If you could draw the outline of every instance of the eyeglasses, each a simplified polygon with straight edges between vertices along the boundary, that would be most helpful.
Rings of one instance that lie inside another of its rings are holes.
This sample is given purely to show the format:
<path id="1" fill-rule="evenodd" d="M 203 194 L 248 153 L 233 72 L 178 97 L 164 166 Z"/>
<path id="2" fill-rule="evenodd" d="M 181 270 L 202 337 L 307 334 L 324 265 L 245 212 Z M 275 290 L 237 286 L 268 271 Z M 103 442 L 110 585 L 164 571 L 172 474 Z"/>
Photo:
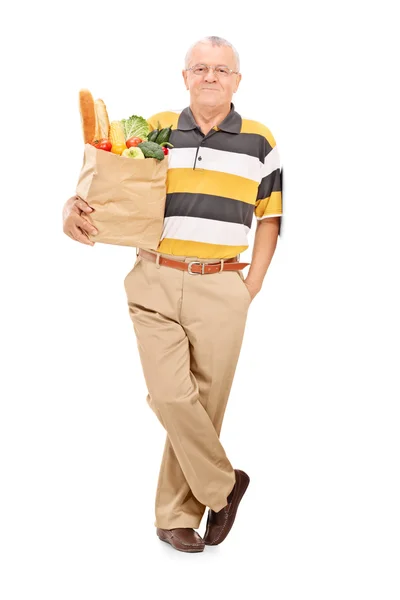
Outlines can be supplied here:
<path id="1" fill-rule="evenodd" d="M 188 71 L 192 71 L 195 75 L 199 76 L 203 76 L 208 73 L 210 68 L 214 72 L 217 77 L 227 77 L 233 73 L 238 75 L 238 72 L 228 68 L 227 66 L 219 65 L 214 67 L 203 64 L 198 64 L 184 70 Z"/>

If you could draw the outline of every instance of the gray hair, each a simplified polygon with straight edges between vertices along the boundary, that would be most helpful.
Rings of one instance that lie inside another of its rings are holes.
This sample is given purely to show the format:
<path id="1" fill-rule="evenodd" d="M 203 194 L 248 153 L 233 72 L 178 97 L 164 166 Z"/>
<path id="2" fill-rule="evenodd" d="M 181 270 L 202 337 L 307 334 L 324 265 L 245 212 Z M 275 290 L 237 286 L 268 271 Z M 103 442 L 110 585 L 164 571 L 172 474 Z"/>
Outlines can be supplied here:
<path id="1" fill-rule="evenodd" d="M 238 52 L 235 48 L 230 42 L 223 38 L 216 36 L 208 36 L 199 40 L 192 45 L 187 52 L 185 58 L 185 68 L 188 68 L 190 61 L 191 55 L 193 50 L 197 45 L 202 43 L 206 44 L 210 44 L 214 46 L 225 46 L 230 47 L 233 51 L 235 57 L 236 65 L 235 69 L 240 72 L 240 61 Z"/>

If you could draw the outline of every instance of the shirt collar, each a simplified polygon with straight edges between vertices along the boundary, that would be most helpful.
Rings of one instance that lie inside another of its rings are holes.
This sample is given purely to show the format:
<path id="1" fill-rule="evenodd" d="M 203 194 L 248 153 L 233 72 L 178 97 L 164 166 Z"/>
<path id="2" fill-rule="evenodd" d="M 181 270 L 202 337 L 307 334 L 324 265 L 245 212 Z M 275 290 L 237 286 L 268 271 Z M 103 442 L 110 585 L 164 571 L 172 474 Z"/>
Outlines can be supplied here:
<path id="1" fill-rule="evenodd" d="M 242 121 L 240 114 L 235 111 L 234 105 L 231 101 L 231 110 L 225 118 L 217 127 L 220 130 L 231 133 L 240 133 Z M 195 120 L 189 105 L 181 113 L 178 120 L 177 129 L 187 131 L 197 128 L 199 128 Z"/>

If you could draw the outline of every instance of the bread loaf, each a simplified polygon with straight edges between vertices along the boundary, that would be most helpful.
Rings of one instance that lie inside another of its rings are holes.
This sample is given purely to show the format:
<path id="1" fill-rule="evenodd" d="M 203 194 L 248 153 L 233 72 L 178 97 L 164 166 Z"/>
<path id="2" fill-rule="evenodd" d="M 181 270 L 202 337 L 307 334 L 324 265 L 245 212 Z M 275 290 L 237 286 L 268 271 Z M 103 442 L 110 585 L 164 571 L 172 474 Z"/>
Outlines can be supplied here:
<path id="1" fill-rule="evenodd" d="M 95 136 L 96 126 L 96 118 L 95 107 L 92 95 L 89 90 L 85 89 L 81 89 L 79 93 L 79 101 L 83 135 L 85 143 L 90 143 L 94 140 Z"/>
<path id="2" fill-rule="evenodd" d="M 105 103 L 101 99 L 97 99 L 95 102 L 96 126 L 95 127 L 95 139 L 99 140 L 102 139 L 108 139 L 109 135 L 109 131 L 110 125 Z"/>

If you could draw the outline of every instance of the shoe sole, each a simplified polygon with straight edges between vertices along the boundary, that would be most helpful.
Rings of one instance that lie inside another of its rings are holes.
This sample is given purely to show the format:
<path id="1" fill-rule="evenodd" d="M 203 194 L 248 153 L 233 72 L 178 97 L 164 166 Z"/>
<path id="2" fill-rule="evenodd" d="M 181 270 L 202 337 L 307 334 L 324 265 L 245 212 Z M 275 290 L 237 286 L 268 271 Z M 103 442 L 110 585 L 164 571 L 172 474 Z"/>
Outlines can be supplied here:
<path id="1" fill-rule="evenodd" d="M 244 480 L 244 484 L 242 488 L 238 497 L 233 499 L 233 502 L 235 502 L 234 508 L 230 514 L 230 526 L 226 528 L 222 531 L 221 535 L 216 541 L 212 542 L 208 542 L 203 537 L 205 545 L 213 546 L 218 545 L 224 541 L 229 533 L 233 525 L 236 518 L 236 514 L 240 503 L 247 489 L 250 482 L 249 476 L 244 472 L 240 470 L 236 470 L 236 472 L 241 474 L 241 475 Z M 208 527 L 208 521 L 209 517 L 208 515 L 206 527 L 206 532 Z"/>
<path id="2" fill-rule="evenodd" d="M 158 536 L 161 541 L 166 543 L 170 545 L 176 550 L 181 551 L 187 553 L 195 553 L 204 551 L 204 547 L 195 548 L 191 548 L 186 550 L 179 548 L 178 548 L 172 544 L 169 540 L 162 538 L 159 536 Z"/>

